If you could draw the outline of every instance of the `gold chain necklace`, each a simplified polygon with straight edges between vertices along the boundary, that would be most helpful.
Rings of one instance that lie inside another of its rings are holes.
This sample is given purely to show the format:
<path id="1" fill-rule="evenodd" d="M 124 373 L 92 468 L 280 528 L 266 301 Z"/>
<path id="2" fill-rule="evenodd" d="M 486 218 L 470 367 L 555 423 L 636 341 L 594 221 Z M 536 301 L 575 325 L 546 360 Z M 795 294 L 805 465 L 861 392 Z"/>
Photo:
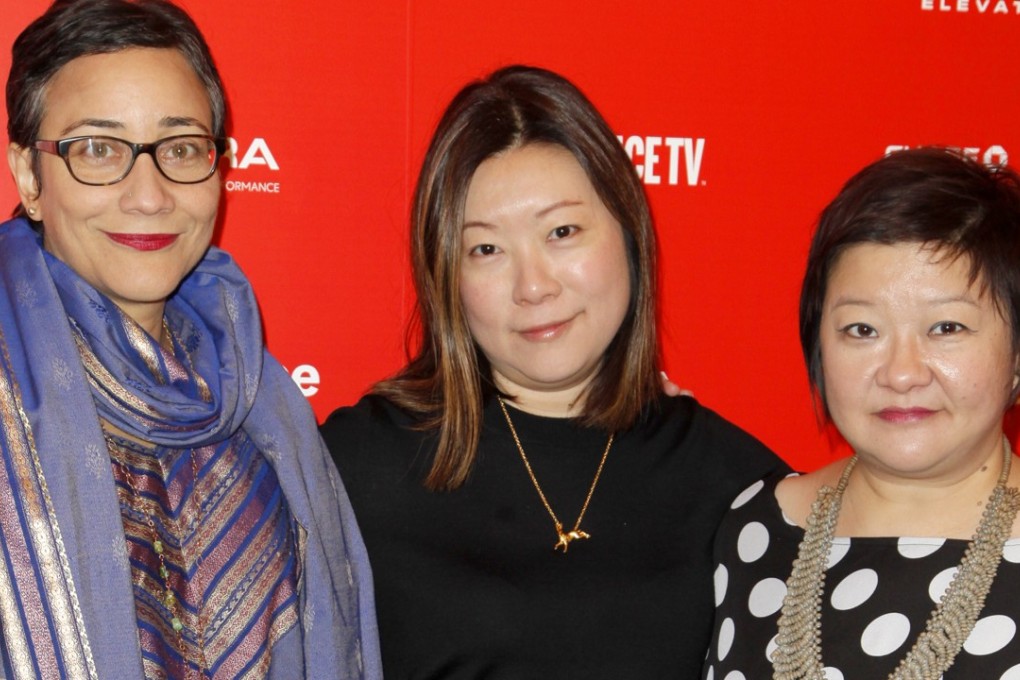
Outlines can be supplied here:
<path id="1" fill-rule="evenodd" d="M 909 652 L 887 680 L 938 680 L 951 665 L 971 632 L 981 611 L 1002 557 L 1003 545 L 1010 535 L 1013 523 L 1020 505 L 1020 490 L 1005 487 L 1013 456 L 1005 439 L 1002 470 L 973 537 L 968 544 L 955 576 L 927 621 L 926 626 Z M 778 625 L 777 648 L 772 655 L 774 680 L 824 680 L 821 646 L 821 608 L 826 568 L 843 495 L 857 459 L 855 455 L 847 464 L 835 489 L 825 485 L 820 488 L 806 523 L 806 530 L 790 575 Z"/>
<path id="2" fill-rule="evenodd" d="M 501 397 L 497 397 L 499 404 L 507 422 L 514 441 L 531 480 L 545 508 L 553 520 L 559 541 L 554 546 L 554 550 L 562 548 L 566 554 L 570 541 L 577 539 L 590 539 L 590 534 L 580 530 L 581 523 L 592 497 L 614 439 L 614 435 L 610 434 L 608 441 L 582 507 L 572 530 L 564 533 L 562 524 L 553 510 L 541 488 L 534 472 L 529 462 L 504 402 Z"/>

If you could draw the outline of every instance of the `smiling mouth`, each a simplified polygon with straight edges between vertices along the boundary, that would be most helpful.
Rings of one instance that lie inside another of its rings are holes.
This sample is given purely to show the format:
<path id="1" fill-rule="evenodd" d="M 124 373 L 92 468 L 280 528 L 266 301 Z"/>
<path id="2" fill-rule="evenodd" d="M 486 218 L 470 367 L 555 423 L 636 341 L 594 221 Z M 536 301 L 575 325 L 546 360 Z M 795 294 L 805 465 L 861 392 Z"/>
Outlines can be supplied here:
<path id="1" fill-rule="evenodd" d="M 564 334 L 569 326 L 573 319 L 566 320 L 529 328 L 517 332 L 527 340 L 537 342 L 547 341 L 555 339 Z"/>
<path id="2" fill-rule="evenodd" d="M 119 244 L 141 251 L 151 251 L 160 250 L 173 244 L 178 238 L 179 234 L 134 234 L 108 233 L 105 234 L 113 241 Z"/>
<path id="3" fill-rule="evenodd" d="M 887 408 L 879 411 L 877 415 L 882 419 L 888 422 L 895 423 L 908 423 L 922 421 L 936 412 L 927 408 L 917 407 L 912 408 Z"/>

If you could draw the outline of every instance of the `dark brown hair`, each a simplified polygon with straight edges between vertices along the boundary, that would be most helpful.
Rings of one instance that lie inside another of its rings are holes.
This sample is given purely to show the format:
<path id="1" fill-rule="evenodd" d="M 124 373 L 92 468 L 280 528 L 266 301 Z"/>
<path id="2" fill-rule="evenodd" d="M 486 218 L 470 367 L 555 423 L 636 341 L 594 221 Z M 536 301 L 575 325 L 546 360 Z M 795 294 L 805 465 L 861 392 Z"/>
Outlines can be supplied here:
<path id="1" fill-rule="evenodd" d="M 11 67 L 6 87 L 9 141 L 28 149 L 36 140 L 44 114 L 44 102 L 47 85 L 60 69 L 76 58 L 132 48 L 170 48 L 180 51 L 205 87 L 211 107 L 212 135 L 223 138 L 226 118 L 226 106 L 223 86 L 206 42 L 193 20 L 181 9 L 167 0 L 56 0 L 44 13 L 23 30 L 13 43 Z M 13 216 L 27 216 L 20 203 Z"/>
<path id="2" fill-rule="evenodd" d="M 419 348 L 407 366 L 393 378 L 375 385 L 374 391 L 422 418 L 423 428 L 438 430 L 438 447 L 425 485 L 437 491 L 457 488 L 468 478 L 478 445 L 484 400 L 495 393 L 487 360 L 474 344 L 464 316 L 459 292 L 461 236 L 466 195 L 472 176 L 483 161 L 507 150 L 531 144 L 554 145 L 568 150 L 582 167 L 605 206 L 622 228 L 630 273 L 630 305 L 620 329 L 605 352 L 603 364 L 583 395 L 584 403 L 579 423 L 613 432 L 630 428 L 659 391 L 656 327 L 656 248 L 648 205 L 634 167 L 611 129 L 584 95 L 573 84 L 555 73 L 535 67 L 509 66 L 463 88 L 447 108 L 432 139 L 417 182 L 411 221 L 412 267 L 417 296 L 416 322 L 420 331 Z"/>
<path id="3" fill-rule="evenodd" d="M 843 251 L 858 243 L 890 244 L 921 243 L 947 258 L 964 257 L 969 262 L 971 283 L 979 282 L 991 296 L 999 313 L 1011 328 L 1014 352 L 1020 348 L 1020 177 L 1007 167 L 987 167 L 944 148 L 927 147 L 896 152 L 871 164 L 852 177 L 822 213 L 810 250 L 800 298 L 800 340 L 810 379 L 827 417 L 820 347 L 821 317 L 830 274 Z"/>

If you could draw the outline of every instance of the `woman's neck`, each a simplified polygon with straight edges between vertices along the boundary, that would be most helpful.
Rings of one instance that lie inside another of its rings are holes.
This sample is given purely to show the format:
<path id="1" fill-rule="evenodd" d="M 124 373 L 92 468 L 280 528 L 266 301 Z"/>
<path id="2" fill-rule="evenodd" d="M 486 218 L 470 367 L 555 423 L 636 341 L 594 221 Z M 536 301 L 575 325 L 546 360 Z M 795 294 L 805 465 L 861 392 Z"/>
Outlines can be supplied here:
<path id="1" fill-rule="evenodd" d="M 1001 444 L 994 447 L 982 461 L 960 475 L 936 480 L 907 480 L 870 467 L 866 459 L 860 460 L 852 473 L 844 498 L 837 528 L 837 535 L 864 536 L 937 536 L 966 539 L 971 537 L 1003 468 L 1003 449 Z M 1007 486 L 1015 486 L 1020 478 L 1020 466 L 1012 466 Z"/>
<path id="2" fill-rule="evenodd" d="M 118 307 L 154 339 L 162 343 L 164 342 L 164 329 L 163 322 L 165 307 L 165 301 L 131 304 L 115 300 Z"/>
<path id="3" fill-rule="evenodd" d="M 576 417 L 582 413 L 584 406 L 584 392 L 586 385 L 580 385 L 562 390 L 550 391 L 544 391 L 528 389 L 514 384 L 509 384 L 497 376 L 495 383 L 499 390 L 508 396 L 507 403 L 519 410 L 536 415 L 548 417 L 565 418 Z"/>

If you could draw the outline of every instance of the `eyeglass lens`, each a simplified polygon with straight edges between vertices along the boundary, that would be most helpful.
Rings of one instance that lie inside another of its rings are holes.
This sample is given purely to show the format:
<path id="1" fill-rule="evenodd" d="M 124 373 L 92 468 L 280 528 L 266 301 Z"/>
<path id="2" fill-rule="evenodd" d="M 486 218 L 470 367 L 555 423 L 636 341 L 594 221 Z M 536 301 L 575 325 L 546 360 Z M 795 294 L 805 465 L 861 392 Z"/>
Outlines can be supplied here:
<path id="1" fill-rule="evenodd" d="M 135 156 L 131 145 L 123 140 L 106 137 L 86 137 L 70 142 L 67 148 L 66 159 L 71 173 L 80 181 L 97 184 L 111 183 L 123 179 L 131 169 Z M 216 161 L 215 141 L 203 137 L 193 136 L 176 136 L 162 141 L 151 152 L 159 168 L 165 176 L 175 182 L 188 183 L 202 181 L 211 175 Z"/>

